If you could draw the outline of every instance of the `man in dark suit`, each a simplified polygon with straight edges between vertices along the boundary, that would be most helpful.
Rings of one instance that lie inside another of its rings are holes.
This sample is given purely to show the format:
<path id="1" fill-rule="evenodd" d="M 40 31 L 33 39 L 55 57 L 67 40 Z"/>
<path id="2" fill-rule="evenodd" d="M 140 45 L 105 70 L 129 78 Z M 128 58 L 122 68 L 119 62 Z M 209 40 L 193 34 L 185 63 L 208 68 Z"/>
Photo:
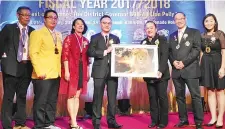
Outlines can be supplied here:
<path id="1" fill-rule="evenodd" d="M 94 85 L 93 106 L 93 113 L 92 118 L 94 129 L 100 129 L 101 111 L 105 85 L 107 85 L 108 103 L 107 117 L 108 127 L 111 128 L 121 128 L 122 126 L 117 124 L 116 119 L 115 121 L 116 107 L 116 100 L 118 84 L 118 78 L 116 77 L 111 77 L 111 70 L 110 72 L 111 64 L 111 53 L 112 49 L 111 44 L 119 44 L 120 42 L 119 38 L 116 36 L 112 34 L 110 34 L 112 23 L 110 16 L 106 15 L 105 15 L 100 19 L 100 23 L 102 31 L 102 32 L 92 36 L 91 39 L 88 51 L 88 55 L 91 57 L 94 57 L 94 61 L 92 71 L 92 75 L 91 75 L 94 79 Z"/>
<path id="2" fill-rule="evenodd" d="M 172 77 L 175 88 L 176 94 L 176 98 L 178 105 L 179 114 L 180 122 L 174 126 L 178 127 L 182 127 L 188 125 L 189 125 L 187 112 L 186 108 L 185 89 L 186 88 L 185 83 L 188 86 L 190 93 L 192 97 L 192 106 L 194 114 L 195 121 L 196 127 L 198 129 L 202 129 L 203 114 L 203 110 L 201 102 L 200 90 L 199 83 L 200 72 L 199 61 L 200 50 L 201 36 L 199 31 L 195 29 L 191 28 L 188 28 L 186 24 L 186 17 L 184 13 L 180 12 L 175 14 L 174 18 L 176 26 L 178 27 L 178 31 L 176 31 L 170 35 L 170 38 L 169 43 L 170 41 L 169 52 L 170 52 L 169 59 L 172 66 Z"/>
<path id="3" fill-rule="evenodd" d="M 6 25 L 2 30 L 0 38 L 0 50 L 1 68 L 3 75 L 3 84 L 4 92 L 2 108 L 1 117 L 2 121 L 2 125 L 4 129 L 11 129 L 12 115 L 13 99 L 16 92 L 17 111 L 16 115 L 14 119 L 16 123 L 14 129 L 29 129 L 25 126 L 26 118 L 26 96 L 28 87 L 30 83 L 31 79 L 32 66 L 28 56 L 28 45 L 29 37 L 30 33 L 35 29 L 27 25 L 29 24 L 31 13 L 31 8 L 23 6 L 17 9 L 18 22 L 14 24 L 10 24 Z"/>
<path id="4" fill-rule="evenodd" d="M 157 128 L 164 128 L 167 126 L 168 122 L 168 100 L 167 93 L 168 81 L 170 78 L 170 76 L 168 64 L 168 56 L 169 56 L 167 40 L 166 37 L 157 34 L 157 29 L 156 24 L 152 21 L 148 21 L 145 25 L 145 29 L 147 37 L 143 40 L 142 40 L 141 44 L 146 45 L 157 45 L 158 47 L 159 69 L 158 67 L 158 78 L 144 78 L 145 82 L 147 83 L 147 87 L 149 95 L 150 109 L 152 123 L 147 127 L 151 128 L 155 128 L 153 127 L 157 126 Z"/>

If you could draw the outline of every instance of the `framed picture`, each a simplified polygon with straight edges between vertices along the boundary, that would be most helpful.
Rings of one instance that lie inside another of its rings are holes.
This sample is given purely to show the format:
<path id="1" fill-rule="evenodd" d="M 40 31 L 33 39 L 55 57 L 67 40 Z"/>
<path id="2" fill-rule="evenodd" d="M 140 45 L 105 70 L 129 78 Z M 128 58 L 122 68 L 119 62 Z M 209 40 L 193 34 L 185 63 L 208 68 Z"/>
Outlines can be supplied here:
<path id="1" fill-rule="evenodd" d="M 136 45 L 118 44 L 112 44 L 113 49 L 111 55 L 111 76 L 118 77 L 148 77 L 155 78 L 157 77 L 158 65 L 158 46 L 156 45 Z"/>

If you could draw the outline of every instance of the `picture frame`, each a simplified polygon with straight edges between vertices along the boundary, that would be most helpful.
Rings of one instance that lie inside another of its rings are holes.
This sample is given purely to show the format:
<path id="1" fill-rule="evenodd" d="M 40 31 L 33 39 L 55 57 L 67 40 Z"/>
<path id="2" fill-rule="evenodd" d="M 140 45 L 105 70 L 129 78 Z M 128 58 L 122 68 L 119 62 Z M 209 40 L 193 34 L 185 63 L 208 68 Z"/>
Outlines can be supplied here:
<path id="1" fill-rule="evenodd" d="M 142 77 L 157 78 L 157 74 L 159 65 L 158 60 L 158 46 L 156 45 L 142 45 L 138 44 L 134 45 L 126 44 L 112 44 L 111 63 L 111 76 L 116 77 Z"/>

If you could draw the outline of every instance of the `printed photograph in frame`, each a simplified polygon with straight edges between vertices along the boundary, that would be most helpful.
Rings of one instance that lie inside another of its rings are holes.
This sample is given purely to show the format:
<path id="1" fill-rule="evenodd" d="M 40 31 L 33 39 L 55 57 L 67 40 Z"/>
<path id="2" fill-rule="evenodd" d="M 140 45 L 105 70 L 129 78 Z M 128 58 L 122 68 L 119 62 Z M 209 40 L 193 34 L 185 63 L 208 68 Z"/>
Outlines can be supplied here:
<path id="1" fill-rule="evenodd" d="M 144 77 L 157 78 L 158 64 L 158 46 L 156 45 L 137 45 L 117 44 L 112 44 L 113 49 L 111 55 L 111 76 L 118 77 Z"/>

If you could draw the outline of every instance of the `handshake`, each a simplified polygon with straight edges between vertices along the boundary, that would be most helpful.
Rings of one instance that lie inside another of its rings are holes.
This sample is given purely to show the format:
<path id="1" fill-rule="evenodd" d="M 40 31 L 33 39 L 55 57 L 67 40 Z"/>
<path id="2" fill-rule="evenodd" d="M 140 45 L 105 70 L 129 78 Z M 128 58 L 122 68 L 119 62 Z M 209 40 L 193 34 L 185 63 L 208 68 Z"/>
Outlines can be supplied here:
<path id="1" fill-rule="evenodd" d="M 178 61 L 176 59 L 173 63 L 173 64 L 175 68 L 180 70 L 184 68 L 185 67 L 182 61 Z"/>

